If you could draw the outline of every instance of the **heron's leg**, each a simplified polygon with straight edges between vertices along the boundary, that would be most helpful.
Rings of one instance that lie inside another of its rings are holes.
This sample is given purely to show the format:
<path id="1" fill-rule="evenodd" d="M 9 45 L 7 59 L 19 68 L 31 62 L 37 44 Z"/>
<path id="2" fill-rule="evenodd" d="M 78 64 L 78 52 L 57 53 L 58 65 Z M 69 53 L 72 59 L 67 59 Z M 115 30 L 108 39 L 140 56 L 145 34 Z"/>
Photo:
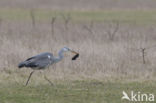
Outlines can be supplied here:
<path id="1" fill-rule="evenodd" d="M 44 79 L 49 82 L 51 86 L 55 85 L 47 78 L 45 74 L 44 75 Z M 49 67 L 48 68 L 49 70 Z"/>
<path id="2" fill-rule="evenodd" d="M 26 83 L 25 85 L 26 87 L 31 77 L 34 72 L 33 70 L 30 74 Z"/>
<path id="3" fill-rule="evenodd" d="M 55 86 L 54 85 L 44 74 L 44 79 L 48 81 L 49 82 L 51 86 Z"/>
<path id="4" fill-rule="evenodd" d="M 45 80 L 48 81 L 48 84 L 49 82 L 52 87 L 53 85 L 53 83 L 45 76 L 44 71 L 41 70 L 40 73 L 41 74 L 43 75 Z"/>

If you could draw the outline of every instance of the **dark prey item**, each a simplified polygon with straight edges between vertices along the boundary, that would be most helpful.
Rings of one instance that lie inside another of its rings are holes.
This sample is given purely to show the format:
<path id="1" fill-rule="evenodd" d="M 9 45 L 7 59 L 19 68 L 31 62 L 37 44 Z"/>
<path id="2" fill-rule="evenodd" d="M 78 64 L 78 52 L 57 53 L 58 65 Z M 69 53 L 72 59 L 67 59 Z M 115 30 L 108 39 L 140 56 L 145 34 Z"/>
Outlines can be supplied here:
<path id="1" fill-rule="evenodd" d="M 72 59 L 72 60 L 76 60 L 79 56 L 79 54 L 76 54 Z"/>

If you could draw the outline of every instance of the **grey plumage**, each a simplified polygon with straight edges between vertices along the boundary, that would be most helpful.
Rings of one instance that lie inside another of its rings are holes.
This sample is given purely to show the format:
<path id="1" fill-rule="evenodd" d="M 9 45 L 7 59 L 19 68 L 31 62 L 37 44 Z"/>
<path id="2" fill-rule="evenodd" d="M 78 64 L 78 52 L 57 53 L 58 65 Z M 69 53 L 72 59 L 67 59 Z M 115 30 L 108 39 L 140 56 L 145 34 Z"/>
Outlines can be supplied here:
<path id="1" fill-rule="evenodd" d="M 31 57 L 20 63 L 19 63 L 18 67 L 20 68 L 25 67 L 29 67 L 33 69 L 43 69 L 53 64 L 58 62 L 58 61 L 62 60 L 64 56 L 64 52 L 70 51 L 74 53 L 77 53 L 73 51 L 66 47 L 65 47 L 61 49 L 58 54 L 58 57 L 54 57 L 52 53 L 47 52 L 39 54 L 35 56 Z"/>
<path id="2" fill-rule="evenodd" d="M 47 52 L 46 53 L 42 53 L 38 55 L 31 57 L 24 61 L 20 63 L 19 63 L 18 67 L 20 68 L 25 67 L 29 67 L 33 69 L 41 69 L 45 68 L 54 63 L 54 59 L 52 54 Z"/>
<path id="3" fill-rule="evenodd" d="M 35 56 L 31 57 L 20 63 L 19 62 L 18 68 L 24 68 L 22 67 L 32 68 L 34 70 L 39 70 L 44 69 L 55 63 L 56 63 L 63 59 L 64 55 L 64 52 L 70 51 L 71 52 L 77 55 L 78 55 L 78 53 L 69 49 L 70 48 L 65 47 L 61 49 L 58 54 L 58 57 L 54 57 L 52 53 L 47 52 L 39 54 Z M 31 72 L 28 79 L 26 83 L 26 85 L 28 84 L 29 80 L 34 72 L 35 71 Z M 51 81 L 50 83 L 52 84 Z M 75 60 L 74 58 L 73 60 Z M 46 79 L 47 81 L 47 78 Z"/>

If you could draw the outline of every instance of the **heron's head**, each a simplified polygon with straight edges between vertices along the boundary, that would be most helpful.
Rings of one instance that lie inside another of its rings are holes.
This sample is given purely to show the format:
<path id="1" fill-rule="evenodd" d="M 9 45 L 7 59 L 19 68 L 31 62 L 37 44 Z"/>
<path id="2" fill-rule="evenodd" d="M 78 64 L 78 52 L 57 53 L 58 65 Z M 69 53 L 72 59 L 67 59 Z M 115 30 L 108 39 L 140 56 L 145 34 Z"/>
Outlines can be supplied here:
<path id="1" fill-rule="evenodd" d="M 71 50 L 67 47 L 65 47 L 61 49 L 65 52 L 69 51 Z"/>
<path id="2" fill-rule="evenodd" d="M 65 52 L 71 51 L 69 52 L 71 52 L 75 54 L 79 54 L 78 53 L 72 50 L 67 47 L 65 47 L 61 49 Z"/>
<path id="3" fill-rule="evenodd" d="M 76 60 L 77 57 L 79 57 L 79 53 L 76 52 L 72 50 L 67 47 L 63 47 L 65 48 L 62 48 L 64 52 L 70 51 L 72 53 L 76 55 L 72 58 L 72 60 Z"/>
<path id="4" fill-rule="evenodd" d="M 63 52 L 68 52 L 69 51 L 74 54 L 76 55 L 71 59 L 73 60 L 77 60 L 75 59 L 79 57 L 79 53 L 76 52 L 72 50 L 67 47 L 65 47 L 63 48 L 62 49 Z"/>

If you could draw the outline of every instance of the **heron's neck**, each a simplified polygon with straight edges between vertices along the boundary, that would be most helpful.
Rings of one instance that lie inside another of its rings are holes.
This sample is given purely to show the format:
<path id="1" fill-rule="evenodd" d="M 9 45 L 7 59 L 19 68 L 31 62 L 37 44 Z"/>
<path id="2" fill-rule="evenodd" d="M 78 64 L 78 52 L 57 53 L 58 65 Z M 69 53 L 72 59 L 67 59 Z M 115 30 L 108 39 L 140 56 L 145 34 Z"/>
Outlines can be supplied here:
<path id="1" fill-rule="evenodd" d="M 60 50 L 58 54 L 58 57 L 56 57 L 56 62 L 57 62 L 63 59 L 64 55 L 63 53 L 65 52 L 62 50 Z"/>

